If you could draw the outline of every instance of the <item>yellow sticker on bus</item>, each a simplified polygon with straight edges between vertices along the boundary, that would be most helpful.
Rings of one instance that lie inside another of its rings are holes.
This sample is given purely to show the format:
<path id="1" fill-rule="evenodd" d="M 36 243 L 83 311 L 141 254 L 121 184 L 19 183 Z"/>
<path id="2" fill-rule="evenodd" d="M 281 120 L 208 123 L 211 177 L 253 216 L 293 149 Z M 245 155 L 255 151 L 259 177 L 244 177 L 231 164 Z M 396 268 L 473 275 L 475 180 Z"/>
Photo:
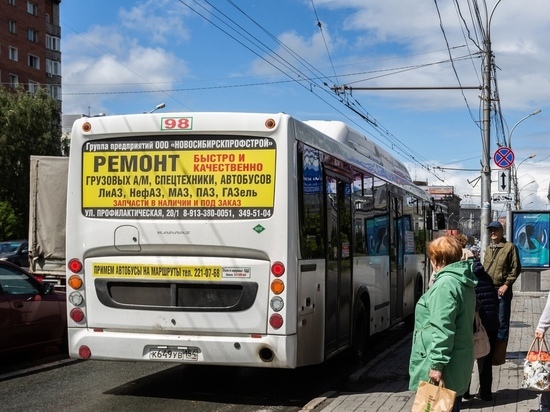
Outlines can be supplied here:
<path id="1" fill-rule="evenodd" d="M 276 145 L 274 139 L 248 137 L 156 136 L 151 138 L 136 140 L 100 140 L 84 143 L 82 153 L 82 212 L 86 217 L 97 218 L 148 219 L 236 219 L 269 218 L 273 214 L 275 182 Z"/>
<path id="2" fill-rule="evenodd" d="M 222 278 L 222 267 L 218 266 L 185 266 L 163 265 L 127 264 L 105 263 L 92 263 L 92 275 L 95 277 L 120 278 L 136 278 L 175 279 L 179 280 L 183 279 L 202 280 L 218 280 Z"/>

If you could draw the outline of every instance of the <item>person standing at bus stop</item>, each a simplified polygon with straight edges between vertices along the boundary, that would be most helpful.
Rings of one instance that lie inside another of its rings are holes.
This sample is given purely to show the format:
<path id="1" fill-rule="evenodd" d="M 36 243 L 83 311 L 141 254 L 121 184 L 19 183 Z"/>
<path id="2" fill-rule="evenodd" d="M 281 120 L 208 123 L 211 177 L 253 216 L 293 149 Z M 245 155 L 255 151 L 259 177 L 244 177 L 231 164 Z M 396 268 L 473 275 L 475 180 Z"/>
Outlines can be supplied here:
<path id="1" fill-rule="evenodd" d="M 474 259 L 473 270 L 478 282 L 475 288 L 478 309 L 482 324 L 484 327 L 488 336 L 491 348 L 489 352 L 486 356 L 477 359 L 477 367 L 479 375 L 479 392 L 472 397 L 487 401 L 493 400 L 492 391 L 492 383 L 493 379 L 492 372 L 493 365 L 492 364 L 493 353 L 498 332 L 499 324 L 499 299 L 491 278 L 487 273 L 478 259 Z M 464 395 L 464 399 L 470 399 L 472 396 L 468 390 Z"/>
<path id="2" fill-rule="evenodd" d="M 535 338 L 545 339 L 545 335 L 546 331 L 550 328 L 550 294 L 549 292 L 545 306 L 541 314 L 539 321 L 535 330 Z M 539 404 L 539 410 L 543 412 L 550 412 L 550 392 L 546 391 L 541 393 Z"/>
<path id="3" fill-rule="evenodd" d="M 505 239 L 503 235 L 503 227 L 501 222 L 493 221 L 486 227 L 490 232 L 491 243 L 486 247 L 483 264 L 486 271 L 491 277 L 499 298 L 499 327 L 493 353 L 493 365 L 501 365 L 505 363 L 507 345 L 509 333 L 511 312 L 511 302 L 513 297 L 512 286 L 519 276 L 521 271 L 521 265 L 519 257 L 518 249 L 515 244 Z"/>
<path id="4" fill-rule="evenodd" d="M 431 242 L 428 247 L 428 253 L 432 267 L 435 273 L 433 285 L 420 298 L 415 308 L 415 320 L 413 340 L 409 365 L 409 390 L 416 391 L 420 382 L 430 380 L 437 384 L 443 379 L 445 387 L 455 391 L 457 395 L 452 412 L 459 411 L 463 394 L 468 390 L 474 362 L 473 343 L 473 324 L 476 305 L 475 287 L 478 282 L 472 270 L 472 259 L 462 260 L 463 250 L 458 240 L 452 236 L 442 236 Z"/>

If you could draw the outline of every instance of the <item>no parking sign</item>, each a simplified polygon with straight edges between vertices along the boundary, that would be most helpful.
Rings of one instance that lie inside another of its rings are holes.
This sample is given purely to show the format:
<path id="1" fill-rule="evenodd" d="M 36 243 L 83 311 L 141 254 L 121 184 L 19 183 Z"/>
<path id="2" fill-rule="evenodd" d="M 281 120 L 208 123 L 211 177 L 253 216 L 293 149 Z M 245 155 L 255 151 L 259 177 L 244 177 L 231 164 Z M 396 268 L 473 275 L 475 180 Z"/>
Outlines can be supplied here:
<path id="1" fill-rule="evenodd" d="M 505 169 L 509 168 L 514 164 L 515 156 L 511 148 L 507 147 L 499 147 L 495 152 L 493 158 L 495 165 L 501 168 Z"/>

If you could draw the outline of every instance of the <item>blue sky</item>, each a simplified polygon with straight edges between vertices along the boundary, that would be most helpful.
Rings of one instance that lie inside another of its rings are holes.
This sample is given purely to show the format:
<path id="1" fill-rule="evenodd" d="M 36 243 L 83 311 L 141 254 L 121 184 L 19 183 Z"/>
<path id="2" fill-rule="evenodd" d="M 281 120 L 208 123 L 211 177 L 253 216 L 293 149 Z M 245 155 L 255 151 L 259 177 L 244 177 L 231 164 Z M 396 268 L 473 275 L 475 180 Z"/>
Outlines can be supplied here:
<path id="1" fill-rule="evenodd" d="M 470 183 L 480 176 L 482 144 L 480 125 L 481 109 L 480 90 L 369 90 L 337 95 L 332 86 L 372 87 L 476 87 L 482 85 L 479 30 L 474 22 L 474 0 L 268 0 L 252 1 L 140 0 L 128 1 L 94 0 L 61 1 L 63 89 L 63 114 L 121 114 L 146 112 L 165 102 L 165 112 L 191 111 L 284 112 L 302 120 L 324 119 L 342 120 L 380 144 L 406 164 L 412 176 L 433 185 L 452 186 L 465 203 L 480 204 L 480 183 Z M 483 28 L 488 27 L 485 6 L 491 15 L 490 36 L 496 65 L 498 96 L 504 124 L 491 132 L 491 155 L 513 128 L 512 145 L 516 158 L 523 208 L 545 210 L 550 179 L 550 91 L 549 4 L 548 0 L 515 1 L 477 0 Z M 497 192 L 498 170 L 491 159 L 493 191 Z M 541 113 L 513 125 L 538 108 Z M 365 121 L 356 111 L 369 118 L 376 126 Z M 494 204 L 493 210 L 502 210 L 504 205 Z"/>

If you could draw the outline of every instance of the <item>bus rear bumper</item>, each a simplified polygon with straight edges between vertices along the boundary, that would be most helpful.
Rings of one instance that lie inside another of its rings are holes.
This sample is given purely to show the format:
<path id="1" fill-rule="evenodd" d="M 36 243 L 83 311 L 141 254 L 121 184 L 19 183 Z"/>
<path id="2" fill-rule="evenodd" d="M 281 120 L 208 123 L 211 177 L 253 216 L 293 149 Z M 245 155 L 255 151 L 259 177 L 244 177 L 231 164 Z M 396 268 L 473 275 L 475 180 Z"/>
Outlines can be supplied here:
<path id="1" fill-rule="evenodd" d="M 209 336 L 175 335 L 144 333 L 135 333 L 119 331 L 99 331 L 83 328 L 69 328 L 68 332 L 69 342 L 69 357 L 77 359 L 114 360 L 125 361 L 156 361 L 192 364 L 229 365 L 251 367 L 280 368 L 296 368 L 296 335 L 285 336 L 269 335 L 262 335 L 258 337 L 244 336 Z"/>

